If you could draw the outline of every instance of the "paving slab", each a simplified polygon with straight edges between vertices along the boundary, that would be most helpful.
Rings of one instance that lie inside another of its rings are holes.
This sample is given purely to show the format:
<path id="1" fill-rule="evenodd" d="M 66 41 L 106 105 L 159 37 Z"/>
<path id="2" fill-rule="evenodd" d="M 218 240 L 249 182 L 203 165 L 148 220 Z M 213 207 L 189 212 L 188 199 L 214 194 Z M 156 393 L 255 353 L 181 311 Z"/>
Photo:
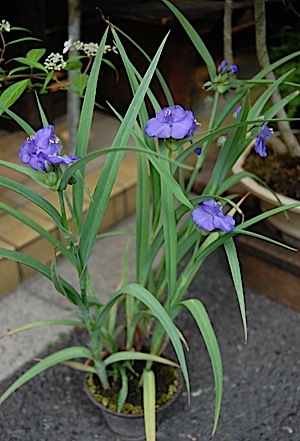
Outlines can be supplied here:
<path id="1" fill-rule="evenodd" d="M 237 302 L 224 253 L 220 251 L 209 257 L 187 293 L 188 297 L 199 297 L 208 310 L 218 338 L 222 354 L 224 371 L 224 394 L 220 422 L 213 441 L 300 441 L 300 388 L 299 384 L 300 368 L 300 314 L 250 290 L 246 290 L 246 298 L 249 335 L 248 344 L 244 343 L 242 327 Z M 114 440 L 100 413 L 83 393 L 83 375 L 62 366 L 57 366 L 36 378 L 19 390 L 0 407 L 0 441 L 101 441 Z M 209 441 L 211 433 L 214 409 L 214 389 L 211 367 L 203 342 L 198 338 L 194 320 L 184 313 L 177 322 L 191 349 L 187 354 L 191 383 L 191 402 L 189 406 L 185 389 L 173 408 L 169 410 L 163 422 L 158 426 L 157 441 Z M 71 333 L 69 340 L 50 347 L 48 353 L 70 344 L 86 344 L 86 336 L 81 332 Z M 25 368 L 23 368 L 1 383 L 0 390 L 5 388 Z"/>
<path id="2" fill-rule="evenodd" d="M 54 289 L 50 281 L 38 274 L 31 277 L 21 284 L 13 291 L 0 298 L 0 335 L 11 329 L 36 321 L 51 319 L 75 319 L 76 315 L 72 304 Z M 123 252 L 129 236 L 125 232 L 133 233 L 135 222 L 135 216 L 130 216 L 113 228 L 109 232 L 124 231 L 123 235 L 118 236 L 118 241 L 113 237 L 103 237 L 97 241 L 94 252 L 91 258 L 90 272 L 98 299 L 105 302 L 116 289 L 122 277 L 122 268 Z M 0 382 L 26 362 L 30 360 L 49 345 L 57 340 L 70 329 L 66 327 L 56 327 L 50 326 L 19 333 L 0 340 L 0 352 L 1 356 L 0 371 Z M 58 263 L 58 271 L 60 275 L 78 287 L 76 274 L 65 259 L 61 259 Z M 130 269 L 129 278 L 134 275 L 134 237 L 131 233 L 131 242 Z"/>

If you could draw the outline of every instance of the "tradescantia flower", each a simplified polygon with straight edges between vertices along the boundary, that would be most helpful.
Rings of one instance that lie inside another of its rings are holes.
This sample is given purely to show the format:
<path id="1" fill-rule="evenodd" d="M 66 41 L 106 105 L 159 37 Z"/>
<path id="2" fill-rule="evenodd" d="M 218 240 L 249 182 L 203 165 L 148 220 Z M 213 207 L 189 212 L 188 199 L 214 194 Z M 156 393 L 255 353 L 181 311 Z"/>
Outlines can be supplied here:
<path id="1" fill-rule="evenodd" d="M 238 72 L 238 68 L 237 65 L 233 64 L 235 65 L 230 66 L 228 69 L 228 73 L 231 74 L 236 74 Z"/>
<path id="2" fill-rule="evenodd" d="M 145 133 L 150 137 L 165 138 L 182 139 L 193 136 L 197 130 L 198 126 L 192 111 L 183 109 L 180 105 L 173 105 L 175 106 L 166 107 L 157 113 L 155 117 L 150 119 L 147 123 L 145 129 Z"/>
<path id="3" fill-rule="evenodd" d="M 29 137 L 22 145 L 20 149 L 19 156 L 22 162 L 22 163 L 29 164 L 31 168 L 45 172 L 49 172 L 55 168 L 55 166 L 63 164 L 68 166 L 80 158 L 66 155 L 62 156 L 60 154 L 62 146 L 58 138 L 54 134 L 54 127 L 50 125 L 37 131 L 34 136 Z"/>
<path id="4" fill-rule="evenodd" d="M 202 150 L 203 149 L 199 146 L 198 146 L 194 149 L 194 153 L 198 156 L 201 154 Z"/>
<path id="5" fill-rule="evenodd" d="M 224 214 L 221 207 L 219 203 L 213 199 L 209 199 L 202 202 L 192 211 L 191 215 L 193 220 L 199 228 L 201 228 L 203 231 L 210 232 L 216 229 L 222 230 L 222 231 L 227 233 L 233 231 L 235 227 L 235 220 L 230 216 Z"/>
<path id="6" fill-rule="evenodd" d="M 227 71 L 228 64 L 226 60 L 223 60 L 220 64 L 218 68 L 218 72 L 221 73 L 223 73 L 226 69 Z"/>
<path id="7" fill-rule="evenodd" d="M 272 137 L 273 133 L 272 129 L 270 129 L 267 125 L 263 124 L 261 127 L 260 132 L 256 140 L 254 150 L 262 157 L 266 157 L 267 155 L 267 151 L 265 143 L 265 141 Z"/>
<path id="8" fill-rule="evenodd" d="M 237 118 L 237 117 L 239 114 L 242 108 L 241 106 L 237 106 L 235 109 L 234 114 L 233 112 L 233 117 L 236 118 Z"/>
<path id="9" fill-rule="evenodd" d="M 234 64 L 230 66 L 228 66 L 227 60 L 223 60 L 218 67 L 218 72 L 221 74 L 227 74 L 225 73 L 231 74 L 235 74 L 238 72 L 238 68 L 237 65 Z"/>

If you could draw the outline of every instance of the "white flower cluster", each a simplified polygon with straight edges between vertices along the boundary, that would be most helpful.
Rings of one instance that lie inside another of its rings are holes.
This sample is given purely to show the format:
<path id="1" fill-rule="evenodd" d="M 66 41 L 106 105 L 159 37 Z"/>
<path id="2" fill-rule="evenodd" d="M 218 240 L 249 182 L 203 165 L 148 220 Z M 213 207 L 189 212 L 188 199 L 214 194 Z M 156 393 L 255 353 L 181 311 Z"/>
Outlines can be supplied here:
<path id="1" fill-rule="evenodd" d="M 64 54 L 68 52 L 69 50 L 73 49 L 77 51 L 81 51 L 85 53 L 87 56 L 91 57 L 96 56 L 99 46 L 99 44 L 91 42 L 89 43 L 84 43 L 78 40 L 79 41 L 72 42 L 72 39 L 70 39 L 64 43 L 64 47 L 63 52 Z M 104 48 L 104 53 L 106 53 L 111 51 L 117 54 L 118 53 L 116 47 L 114 46 L 109 45 L 105 45 Z"/>
<path id="2" fill-rule="evenodd" d="M 60 70 L 65 68 L 66 67 L 66 63 L 63 58 L 63 55 L 62 55 L 58 53 L 51 53 L 46 59 L 44 63 L 45 68 L 50 71 L 53 70 L 60 71 Z"/>
<path id="3" fill-rule="evenodd" d="M 9 32 L 10 32 L 11 27 L 9 22 L 3 19 L 0 24 L 0 31 L 4 31 L 2 30 Z"/>

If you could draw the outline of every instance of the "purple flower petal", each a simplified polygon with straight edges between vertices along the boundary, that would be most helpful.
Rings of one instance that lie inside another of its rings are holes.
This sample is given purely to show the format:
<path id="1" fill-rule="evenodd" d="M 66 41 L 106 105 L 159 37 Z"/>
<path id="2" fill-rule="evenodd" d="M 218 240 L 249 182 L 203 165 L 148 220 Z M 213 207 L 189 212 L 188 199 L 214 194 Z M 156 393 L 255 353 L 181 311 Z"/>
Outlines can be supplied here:
<path id="1" fill-rule="evenodd" d="M 220 64 L 218 68 L 219 73 L 223 73 L 225 69 L 226 71 L 228 64 L 226 60 L 223 60 Z"/>
<path id="2" fill-rule="evenodd" d="M 238 68 L 237 65 L 233 64 L 235 65 L 230 66 L 228 69 L 228 73 L 235 74 L 238 72 Z"/>
<path id="3" fill-rule="evenodd" d="M 175 105 L 173 106 L 167 107 L 158 112 L 155 117 L 150 119 L 147 123 L 145 128 L 145 132 L 149 137 L 181 139 L 192 136 L 196 131 L 198 127 L 193 113 L 192 111 L 183 109 L 180 105 Z"/>
<path id="4" fill-rule="evenodd" d="M 199 156 L 201 154 L 202 150 L 203 149 L 199 146 L 194 149 L 194 153 Z"/>
<path id="5" fill-rule="evenodd" d="M 241 110 L 242 106 L 237 106 L 235 110 L 233 115 L 235 119 L 237 116 L 238 116 Z"/>
<path id="6" fill-rule="evenodd" d="M 19 156 L 22 162 L 30 165 L 30 167 L 36 170 L 41 170 L 44 172 L 48 172 L 49 165 L 55 166 L 61 164 L 68 165 L 76 161 L 79 158 L 58 155 L 62 148 L 62 146 L 58 138 L 54 134 L 54 127 L 50 125 L 37 131 L 34 136 L 29 137 L 21 146 Z"/>
<path id="7" fill-rule="evenodd" d="M 263 124 L 261 127 L 260 133 L 257 138 L 255 144 L 254 148 L 257 154 L 258 153 L 263 158 L 267 156 L 267 151 L 265 143 L 265 141 L 271 137 L 272 137 L 273 133 L 272 131 L 267 125 Z"/>
<path id="8" fill-rule="evenodd" d="M 69 156 L 65 155 L 63 156 L 48 156 L 47 161 L 52 165 L 59 165 L 63 164 L 65 165 L 69 165 L 77 161 L 81 157 Z"/>
<path id="9" fill-rule="evenodd" d="M 214 199 L 210 199 L 203 202 L 199 204 L 197 208 L 194 209 L 191 214 L 193 220 L 199 228 L 207 232 L 210 232 L 216 229 L 221 230 L 225 232 L 230 232 L 234 230 L 235 226 L 235 220 L 230 216 L 224 214 L 221 207 Z"/>

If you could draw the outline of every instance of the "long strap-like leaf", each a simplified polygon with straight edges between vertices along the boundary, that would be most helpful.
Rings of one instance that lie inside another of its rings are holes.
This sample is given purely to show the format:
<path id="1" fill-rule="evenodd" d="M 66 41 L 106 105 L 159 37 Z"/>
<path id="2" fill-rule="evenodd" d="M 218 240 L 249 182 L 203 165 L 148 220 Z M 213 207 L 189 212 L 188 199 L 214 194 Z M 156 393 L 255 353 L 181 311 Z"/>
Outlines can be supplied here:
<path id="1" fill-rule="evenodd" d="M 244 293 L 240 267 L 239 260 L 237 254 L 236 248 L 234 243 L 233 238 L 229 238 L 224 244 L 224 249 L 225 249 L 229 265 L 236 292 L 240 310 L 240 312 L 244 328 L 245 341 L 247 341 L 247 325 L 245 305 Z"/>
<path id="2" fill-rule="evenodd" d="M 81 110 L 76 143 L 75 154 L 81 157 L 85 155 L 87 151 L 94 110 L 97 88 L 99 77 L 99 73 L 103 56 L 104 48 L 108 32 L 108 28 L 107 28 L 100 42 L 96 57 L 94 61 L 88 81 L 84 99 Z M 76 214 L 77 219 L 76 220 L 79 225 L 82 220 L 83 194 L 84 190 L 80 183 L 79 183 L 73 186 L 73 197 L 74 211 Z M 84 176 L 84 168 L 80 171 Z"/>
<path id="3" fill-rule="evenodd" d="M 28 370 L 22 375 L 4 392 L 0 398 L 0 404 L 2 404 L 9 396 L 23 385 L 39 374 L 56 365 L 64 362 L 70 360 L 77 358 L 83 358 L 87 359 L 92 358 L 92 353 L 88 348 L 79 346 L 74 346 L 59 351 L 55 353 L 50 355 Z"/>
<path id="4" fill-rule="evenodd" d="M 93 195 L 92 201 L 87 212 L 81 235 L 79 242 L 79 253 L 82 261 L 83 267 L 86 267 L 92 252 L 102 218 L 104 214 L 117 174 L 123 156 L 123 152 L 115 152 L 109 154 L 101 173 Z M 113 142 L 112 147 L 127 144 L 133 126 L 148 89 L 149 85 L 154 73 L 162 51 L 166 40 L 165 37 L 159 48 L 141 82 L 139 88 L 134 96 L 121 125 Z"/>
<path id="5" fill-rule="evenodd" d="M 103 308 L 96 321 L 94 335 L 97 339 L 97 330 L 100 332 L 105 319 L 107 316 L 110 310 L 120 297 L 125 294 L 133 296 L 140 301 L 150 310 L 152 314 L 160 323 L 170 340 L 172 344 L 182 370 L 183 376 L 184 377 L 188 393 L 190 393 L 190 387 L 189 378 L 185 356 L 177 329 L 172 319 L 162 305 L 150 291 L 138 284 L 134 283 L 130 283 L 121 288 L 118 292 L 116 292 Z"/>
<path id="6" fill-rule="evenodd" d="M 172 3 L 167 0 L 162 0 L 165 4 L 173 13 L 179 21 L 197 50 L 204 61 L 207 67 L 210 77 L 211 81 L 213 81 L 216 75 L 216 67 L 213 59 L 200 36 L 196 30 L 192 26 L 188 20 L 185 17 Z"/>
<path id="7" fill-rule="evenodd" d="M 212 436 L 215 433 L 219 418 L 221 406 L 223 390 L 223 383 L 222 360 L 216 336 L 205 307 L 199 299 L 188 299 L 180 303 L 187 308 L 193 316 L 201 333 L 207 349 L 210 359 L 213 371 L 215 384 L 215 415 Z"/>

